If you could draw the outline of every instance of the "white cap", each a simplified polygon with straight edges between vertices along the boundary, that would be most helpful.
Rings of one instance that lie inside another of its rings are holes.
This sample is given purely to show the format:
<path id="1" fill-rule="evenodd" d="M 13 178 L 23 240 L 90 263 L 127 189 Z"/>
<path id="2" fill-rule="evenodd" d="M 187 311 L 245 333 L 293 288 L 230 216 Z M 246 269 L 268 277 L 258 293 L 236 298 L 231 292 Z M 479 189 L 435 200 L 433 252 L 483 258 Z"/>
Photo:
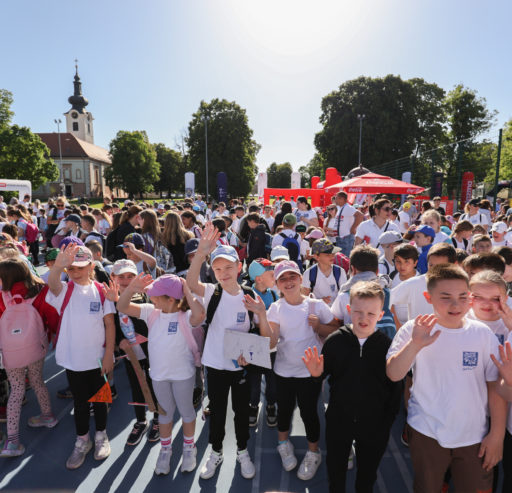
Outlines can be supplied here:
<path id="1" fill-rule="evenodd" d="M 499 234 L 505 233 L 508 229 L 508 228 L 505 222 L 501 221 L 497 221 L 499 222 L 494 223 L 491 229 L 492 232 L 495 232 Z"/>
<path id="2" fill-rule="evenodd" d="M 289 254 L 287 248 L 286 248 L 282 246 L 277 246 L 272 249 L 271 254 L 271 260 L 274 261 L 279 259 L 283 259 L 290 260 Z"/>

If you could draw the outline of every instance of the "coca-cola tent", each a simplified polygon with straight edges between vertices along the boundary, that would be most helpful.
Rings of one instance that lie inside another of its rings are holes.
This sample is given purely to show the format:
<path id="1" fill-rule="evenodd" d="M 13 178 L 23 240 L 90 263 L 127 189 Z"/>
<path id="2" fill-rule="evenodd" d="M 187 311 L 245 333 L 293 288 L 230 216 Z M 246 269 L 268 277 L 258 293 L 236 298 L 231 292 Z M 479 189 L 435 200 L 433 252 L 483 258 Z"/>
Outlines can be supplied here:
<path id="1" fill-rule="evenodd" d="M 366 173 L 366 174 L 349 179 L 325 188 L 326 192 L 334 193 L 342 190 L 349 194 L 377 194 L 381 193 L 400 194 L 417 194 L 425 190 L 423 188 L 412 184 L 374 173 Z"/>

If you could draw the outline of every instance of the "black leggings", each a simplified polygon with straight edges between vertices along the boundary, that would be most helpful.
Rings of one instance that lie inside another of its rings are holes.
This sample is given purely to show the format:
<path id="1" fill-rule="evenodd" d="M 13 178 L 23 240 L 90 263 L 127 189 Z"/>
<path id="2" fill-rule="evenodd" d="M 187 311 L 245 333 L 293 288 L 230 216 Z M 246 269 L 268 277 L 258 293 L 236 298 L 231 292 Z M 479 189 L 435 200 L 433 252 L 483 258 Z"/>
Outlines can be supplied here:
<path id="1" fill-rule="evenodd" d="M 318 401 L 322 386 L 322 381 L 314 379 L 313 377 L 300 378 L 282 377 L 276 374 L 277 401 L 278 409 L 278 432 L 289 432 L 296 402 L 305 427 L 307 440 L 312 443 L 318 442 L 320 434 L 320 424 L 318 412 Z"/>
<path id="2" fill-rule="evenodd" d="M 125 366 L 132 394 L 133 401 L 137 403 L 144 403 L 145 399 L 136 374 L 132 364 L 131 363 L 128 358 L 125 358 Z M 149 375 L 149 363 L 147 358 L 139 361 L 139 363 L 144 373 L 152 396 L 155 404 L 157 401 L 153 388 L 152 381 Z M 146 410 L 145 406 L 134 405 L 134 409 L 137 421 L 142 422 L 146 421 Z M 154 413 L 154 419 L 158 420 L 158 413 Z"/>
<path id="3" fill-rule="evenodd" d="M 66 373 L 68 380 L 70 389 L 73 395 L 74 403 L 74 416 L 77 435 L 82 436 L 89 433 L 90 405 L 88 401 L 105 383 L 104 377 L 101 374 L 101 370 L 99 368 L 85 371 L 74 371 L 66 369 Z M 97 431 L 102 431 L 106 429 L 107 417 L 107 403 L 93 403 L 94 415 Z"/>
<path id="4" fill-rule="evenodd" d="M 249 410 L 250 388 L 246 370 L 233 371 L 219 370 L 207 367 L 207 377 L 210 414 L 209 422 L 209 441 L 212 445 L 213 450 L 217 452 L 222 451 L 222 445 L 225 434 L 225 425 L 229 391 L 231 391 L 232 408 L 234 412 L 234 418 L 235 432 L 238 450 L 243 450 L 247 447 L 247 443 L 249 439 Z"/>
<path id="5" fill-rule="evenodd" d="M 505 493 L 512 491 L 512 436 L 507 429 L 505 436 L 502 465 L 504 474 L 503 481 L 502 492 Z"/>

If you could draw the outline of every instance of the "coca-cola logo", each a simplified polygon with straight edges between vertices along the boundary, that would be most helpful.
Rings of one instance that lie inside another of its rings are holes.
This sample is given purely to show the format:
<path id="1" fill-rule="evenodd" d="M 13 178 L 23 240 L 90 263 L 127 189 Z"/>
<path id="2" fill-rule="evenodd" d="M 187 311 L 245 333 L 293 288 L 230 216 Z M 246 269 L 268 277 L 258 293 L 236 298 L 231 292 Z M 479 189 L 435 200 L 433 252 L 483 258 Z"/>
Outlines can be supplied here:
<path id="1" fill-rule="evenodd" d="M 349 187 L 348 191 L 351 193 L 362 193 L 362 191 L 363 191 L 361 187 Z"/>

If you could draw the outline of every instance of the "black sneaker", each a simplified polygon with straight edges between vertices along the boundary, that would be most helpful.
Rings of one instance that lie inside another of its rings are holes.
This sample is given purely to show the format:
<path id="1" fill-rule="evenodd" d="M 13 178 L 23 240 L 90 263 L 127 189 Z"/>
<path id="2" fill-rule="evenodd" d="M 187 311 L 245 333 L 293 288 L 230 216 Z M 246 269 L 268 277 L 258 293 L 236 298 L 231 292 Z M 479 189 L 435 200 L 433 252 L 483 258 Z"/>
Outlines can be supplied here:
<path id="1" fill-rule="evenodd" d="M 267 405 L 266 408 L 266 420 L 267 426 L 271 427 L 275 427 L 277 424 L 277 409 L 275 404 L 273 405 Z"/>
<path id="2" fill-rule="evenodd" d="M 72 399 L 73 397 L 73 396 L 69 387 L 66 388 L 61 390 L 58 390 L 56 395 L 57 395 L 58 398 L 67 399 Z"/>
<path id="3" fill-rule="evenodd" d="M 202 397 L 202 389 L 198 387 L 195 387 L 193 391 L 193 405 L 194 409 L 196 409 L 201 405 Z"/>
<path id="4" fill-rule="evenodd" d="M 154 442 L 159 441 L 160 437 L 158 421 L 154 418 L 151 423 L 151 426 L 148 434 L 147 441 L 150 442 Z"/>
<path id="5" fill-rule="evenodd" d="M 142 423 L 138 422 L 135 423 L 131 432 L 126 442 L 126 446 L 134 446 L 138 444 L 141 440 L 143 435 L 148 427 L 147 421 Z"/>
<path id="6" fill-rule="evenodd" d="M 255 427 L 257 423 L 258 419 L 259 410 L 259 406 L 255 406 L 249 405 L 249 426 L 251 427 Z"/>
<path id="7" fill-rule="evenodd" d="M 110 387 L 111 388 L 112 400 L 115 400 L 118 396 L 117 390 L 116 389 L 115 384 Z"/>

